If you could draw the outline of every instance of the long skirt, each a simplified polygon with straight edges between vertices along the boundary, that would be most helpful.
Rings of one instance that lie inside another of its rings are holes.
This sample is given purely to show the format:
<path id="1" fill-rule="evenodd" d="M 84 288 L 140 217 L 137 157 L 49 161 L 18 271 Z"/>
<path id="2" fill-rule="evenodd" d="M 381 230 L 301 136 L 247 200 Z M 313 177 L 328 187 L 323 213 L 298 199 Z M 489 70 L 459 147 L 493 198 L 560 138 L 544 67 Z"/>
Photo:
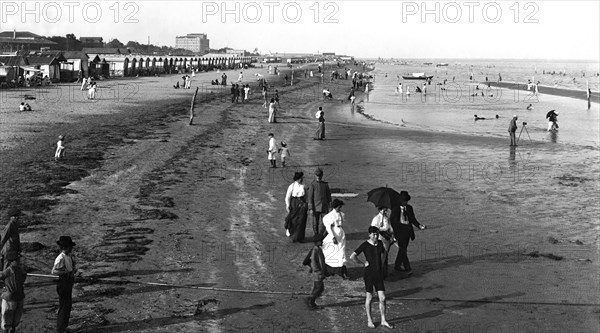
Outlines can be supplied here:
<path id="1" fill-rule="evenodd" d="M 323 122 L 319 122 L 319 125 L 315 133 L 315 139 L 320 140 L 324 139 L 325 137 L 325 123 Z"/>
<path id="2" fill-rule="evenodd" d="M 346 239 L 344 230 L 340 227 L 332 227 L 331 230 L 339 240 L 336 245 L 334 242 L 334 234 L 328 234 L 323 240 L 322 248 L 325 259 L 325 263 L 329 266 L 334 268 L 339 267 L 345 266 L 347 260 L 345 252 L 346 243 Z"/>
<path id="3" fill-rule="evenodd" d="M 289 230 L 290 236 L 293 242 L 300 242 L 304 240 L 305 236 L 305 231 L 307 219 L 307 204 L 304 200 L 304 198 L 298 197 L 292 197 L 290 203 L 290 210 L 285 220 L 285 227 Z"/>

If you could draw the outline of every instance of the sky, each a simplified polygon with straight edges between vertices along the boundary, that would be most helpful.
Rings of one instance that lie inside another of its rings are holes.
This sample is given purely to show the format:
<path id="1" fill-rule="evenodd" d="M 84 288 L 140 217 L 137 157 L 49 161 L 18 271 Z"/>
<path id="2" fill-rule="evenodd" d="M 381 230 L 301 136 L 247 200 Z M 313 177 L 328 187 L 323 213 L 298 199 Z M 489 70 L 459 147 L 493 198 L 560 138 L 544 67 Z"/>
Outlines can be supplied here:
<path id="1" fill-rule="evenodd" d="M 42 36 L 64 35 L 71 33 L 78 37 L 102 37 L 107 42 L 114 38 L 124 43 L 131 41 L 171 46 L 175 46 L 175 37 L 193 33 L 207 33 L 212 49 L 227 47 L 252 51 L 256 48 L 261 52 L 315 53 L 332 52 L 363 58 L 420 58 L 441 59 L 456 58 L 565 59 L 600 60 L 600 1 L 332 1 L 103 1 L 0 1 L 0 31 L 29 31 Z"/>

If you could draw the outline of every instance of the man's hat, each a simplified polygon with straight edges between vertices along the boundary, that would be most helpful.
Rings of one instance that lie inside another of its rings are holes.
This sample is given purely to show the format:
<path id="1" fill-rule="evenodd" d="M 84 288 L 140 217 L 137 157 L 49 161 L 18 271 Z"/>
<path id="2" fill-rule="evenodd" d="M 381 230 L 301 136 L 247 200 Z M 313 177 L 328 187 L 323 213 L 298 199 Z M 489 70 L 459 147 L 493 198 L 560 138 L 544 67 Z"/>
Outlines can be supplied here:
<path id="1" fill-rule="evenodd" d="M 344 204 L 344 202 L 343 201 L 338 199 L 334 199 L 332 204 L 332 208 L 336 208 L 340 206 L 343 206 Z"/>
<path id="2" fill-rule="evenodd" d="M 315 173 L 315 175 L 319 177 L 323 176 L 323 170 L 321 168 L 317 168 L 314 173 Z"/>
<path id="3" fill-rule="evenodd" d="M 400 197 L 401 201 L 408 202 L 411 198 L 407 191 L 401 191 L 400 193 Z"/>
<path id="4" fill-rule="evenodd" d="M 72 240 L 70 236 L 60 236 L 59 241 L 58 239 L 57 243 L 59 246 L 68 247 L 73 247 L 76 245 Z"/>

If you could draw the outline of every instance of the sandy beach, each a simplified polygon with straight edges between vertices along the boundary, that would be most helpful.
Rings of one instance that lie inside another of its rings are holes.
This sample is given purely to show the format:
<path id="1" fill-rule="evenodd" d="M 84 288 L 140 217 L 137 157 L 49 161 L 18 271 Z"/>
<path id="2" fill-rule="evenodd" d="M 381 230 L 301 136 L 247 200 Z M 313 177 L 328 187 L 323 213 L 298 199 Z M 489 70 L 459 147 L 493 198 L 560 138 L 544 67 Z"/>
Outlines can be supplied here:
<path id="1" fill-rule="evenodd" d="M 312 243 L 292 243 L 284 236 L 285 193 L 295 171 L 302 170 L 309 184 L 315 167 L 321 167 L 335 195 L 345 194 L 347 256 L 367 237 L 366 230 L 377 209 L 365 200 L 367 191 L 383 185 L 410 192 L 417 219 L 428 226 L 408 248 L 415 275 L 394 272 L 386 282 L 389 321 L 402 332 L 597 332 L 600 328 L 598 188 L 599 180 L 598 146 L 578 148 L 574 155 L 569 146 L 532 142 L 510 150 L 507 138 L 432 131 L 373 120 L 352 109 L 345 98 L 352 82 L 344 80 L 324 84 L 335 94 L 332 101 L 322 101 L 320 78 L 305 78 L 296 69 L 294 86 L 284 85 L 283 76 L 268 76 L 266 68 L 243 70 L 253 92 L 249 104 L 231 104 L 228 88 L 211 87 L 210 80 L 221 76 L 215 72 L 197 74 L 189 90 L 171 88 L 182 75 L 99 81 L 99 100 L 91 101 L 82 96 L 78 85 L 61 85 L 39 90 L 3 91 L 0 110 L 2 179 L 1 208 L 20 207 L 25 213 L 20 226 L 25 264 L 33 274 L 48 274 L 58 250 L 55 242 L 60 235 L 70 235 L 77 244 L 75 255 L 83 276 L 75 285 L 71 328 L 78 332 L 367 332 L 362 269 L 349 263 L 350 281 L 335 277 L 326 278 L 321 310 L 307 310 L 304 300 L 312 288 L 311 276 L 301 262 Z M 25 332 L 52 332 L 56 316 L 57 300 L 53 279 L 31 276 L 26 283 L 25 312 L 21 329 Z M 279 123 L 268 123 L 254 73 L 260 73 L 281 92 Z M 266 153 L 269 132 L 288 143 L 292 158 L 286 168 L 269 169 Z M 325 111 L 326 141 L 312 140 L 317 125 L 314 114 L 320 105 Z M 66 158 L 56 163 L 52 158 L 58 135 L 65 135 Z M 200 86 L 193 126 L 188 126 L 190 102 L 196 86 Z M 14 111 L 24 95 L 35 96 L 31 112 Z M 239 70 L 226 71 L 229 83 L 236 80 Z M 368 108 L 366 96 L 359 94 L 358 105 Z M 312 236 L 309 218 L 306 235 Z"/>

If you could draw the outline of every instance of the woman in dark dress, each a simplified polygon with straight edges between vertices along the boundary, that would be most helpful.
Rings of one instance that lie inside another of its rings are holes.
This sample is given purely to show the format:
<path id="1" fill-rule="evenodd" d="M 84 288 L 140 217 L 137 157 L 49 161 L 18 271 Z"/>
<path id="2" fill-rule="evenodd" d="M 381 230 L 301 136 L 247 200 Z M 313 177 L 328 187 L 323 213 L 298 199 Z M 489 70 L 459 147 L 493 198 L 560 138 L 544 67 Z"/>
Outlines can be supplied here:
<path id="1" fill-rule="evenodd" d="M 306 199 L 306 194 L 305 187 L 303 183 L 303 172 L 296 172 L 293 179 L 294 181 L 288 188 L 285 199 L 287 215 L 285 219 L 285 227 L 287 231 L 287 235 L 291 238 L 293 242 L 302 242 L 305 237 L 305 231 L 307 219 L 307 211 L 308 207 Z"/>

